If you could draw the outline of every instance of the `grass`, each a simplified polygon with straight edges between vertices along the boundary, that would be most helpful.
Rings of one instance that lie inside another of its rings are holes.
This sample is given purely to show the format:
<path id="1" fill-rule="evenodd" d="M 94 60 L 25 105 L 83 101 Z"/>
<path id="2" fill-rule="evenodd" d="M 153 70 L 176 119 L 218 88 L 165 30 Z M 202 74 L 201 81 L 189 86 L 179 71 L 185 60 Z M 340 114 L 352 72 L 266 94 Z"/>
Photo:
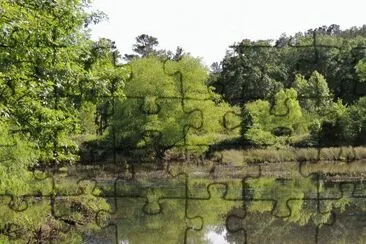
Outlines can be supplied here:
<path id="1" fill-rule="evenodd" d="M 270 163 L 289 162 L 293 161 L 302 162 L 332 161 L 352 162 L 351 161 L 366 159 L 366 147 L 341 147 L 319 148 L 302 148 L 289 147 L 280 149 L 272 148 L 255 149 L 235 150 L 225 150 L 217 152 L 215 156 L 222 158 L 222 162 L 236 166 L 239 166 L 245 164 Z"/>

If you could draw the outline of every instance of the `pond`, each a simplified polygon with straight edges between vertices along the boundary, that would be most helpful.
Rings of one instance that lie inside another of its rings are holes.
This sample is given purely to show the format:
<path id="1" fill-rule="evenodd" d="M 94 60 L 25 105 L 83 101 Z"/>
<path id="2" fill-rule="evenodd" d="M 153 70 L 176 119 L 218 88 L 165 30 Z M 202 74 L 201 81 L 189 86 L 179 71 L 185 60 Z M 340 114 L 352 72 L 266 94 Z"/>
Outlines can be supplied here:
<path id="1" fill-rule="evenodd" d="M 108 215 L 108 219 L 99 223 L 104 228 L 97 233 L 91 233 L 85 237 L 85 243 L 257 243 L 366 243 L 366 187 L 363 182 L 364 168 L 365 162 L 357 162 L 350 164 L 323 163 L 311 164 L 289 163 L 242 167 L 228 167 L 216 168 L 216 173 L 201 170 L 187 171 L 178 170 L 170 174 L 153 174 L 141 173 L 132 179 L 123 175 L 113 180 L 98 180 L 98 186 L 112 207 L 110 211 L 101 211 L 99 215 Z"/>

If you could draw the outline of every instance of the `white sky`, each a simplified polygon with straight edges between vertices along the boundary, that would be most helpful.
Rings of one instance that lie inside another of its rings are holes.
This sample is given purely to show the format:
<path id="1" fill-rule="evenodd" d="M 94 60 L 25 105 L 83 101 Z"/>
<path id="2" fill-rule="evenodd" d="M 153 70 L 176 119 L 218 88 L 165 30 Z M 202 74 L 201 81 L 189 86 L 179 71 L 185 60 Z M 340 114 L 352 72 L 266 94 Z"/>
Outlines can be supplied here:
<path id="1" fill-rule="evenodd" d="M 175 51 L 176 46 L 181 46 L 186 51 L 197 57 L 202 57 L 205 64 L 209 65 L 213 62 L 222 60 L 229 45 L 244 39 L 277 39 L 282 33 L 293 34 L 299 31 L 304 31 L 324 25 L 338 24 L 344 29 L 354 26 L 361 26 L 366 23 L 366 0 L 275 0 L 227 0 L 223 1 L 217 0 L 94 0 L 94 8 L 103 11 L 109 16 L 109 20 L 92 27 L 92 38 L 106 37 L 116 42 L 118 48 L 122 54 L 132 53 L 132 46 L 135 42 L 135 37 L 141 34 L 147 34 L 158 38 L 160 48 L 169 49 Z"/>

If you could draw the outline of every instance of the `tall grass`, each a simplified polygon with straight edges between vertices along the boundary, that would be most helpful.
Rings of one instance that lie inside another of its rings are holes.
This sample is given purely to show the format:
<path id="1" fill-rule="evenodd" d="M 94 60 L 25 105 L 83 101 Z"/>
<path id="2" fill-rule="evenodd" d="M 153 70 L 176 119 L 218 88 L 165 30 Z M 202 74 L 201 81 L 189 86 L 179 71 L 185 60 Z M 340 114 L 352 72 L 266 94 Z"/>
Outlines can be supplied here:
<path id="1" fill-rule="evenodd" d="M 266 163 L 270 163 L 289 162 L 293 161 L 304 162 L 331 161 L 339 161 L 350 162 L 352 161 L 366 159 L 366 147 L 341 147 L 319 148 L 305 148 L 285 147 L 287 148 L 275 148 L 249 149 L 241 150 L 223 150 L 216 154 L 216 155 L 220 154 L 223 162 L 235 165 L 249 164 Z"/>

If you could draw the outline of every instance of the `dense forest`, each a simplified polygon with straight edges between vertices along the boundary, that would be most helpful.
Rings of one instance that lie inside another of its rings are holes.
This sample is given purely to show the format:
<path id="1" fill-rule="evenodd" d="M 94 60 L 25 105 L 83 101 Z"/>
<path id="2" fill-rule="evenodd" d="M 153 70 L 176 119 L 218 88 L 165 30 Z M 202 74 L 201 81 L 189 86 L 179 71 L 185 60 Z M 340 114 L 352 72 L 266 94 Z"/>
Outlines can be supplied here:
<path id="1" fill-rule="evenodd" d="M 40 240 L 46 238 L 80 238 L 80 232 L 99 227 L 92 221 L 97 209 L 108 209 L 106 202 L 97 197 L 91 182 L 61 183 L 55 188 L 52 175 L 56 170 L 80 161 L 80 155 L 86 159 L 96 147 L 110 153 L 116 163 L 118 155 L 143 158 L 159 164 L 169 156 L 190 152 L 200 155 L 206 154 L 218 146 L 239 148 L 248 147 L 309 147 L 360 146 L 366 144 L 366 25 L 343 30 L 337 25 L 325 26 L 288 36 L 284 34 L 276 40 L 253 41 L 245 39 L 230 46 L 223 60 L 206 67 L 200 60 L 179 47 L 174 51 L 158 49 L 158 38 L 143 34 L 137 37 L 132 54 L 121 55 L 113 41 L 105 38 L 94 42 L 90 36 L 90 26 L 104 20 L 104 13 L 88 11 L 89 1 L 83 0 L 57 1 L 32 0 L 0 1 L 0 220 L 1 238 L 9 239 L 21 236 L 26 240 Z M 36 207 L 21 211 L 25 201 L 15 196 L 37 194 L 55 200 L 56 196 L 69 195 L 74 192 L 74 196 L 61 199 L 66 209 L 76 207 L 71 219 L 54 210 L 57 206 L 41 201 Z M 77 224 L 83 226 L 80 231 L 63 232 L 63 227 Z M 22 235 L 21 226 L 35 231 Z M 76 194 L 81 186 L 84 192 Z M 9 207 L 17 211 L 6 211 Z"/>

